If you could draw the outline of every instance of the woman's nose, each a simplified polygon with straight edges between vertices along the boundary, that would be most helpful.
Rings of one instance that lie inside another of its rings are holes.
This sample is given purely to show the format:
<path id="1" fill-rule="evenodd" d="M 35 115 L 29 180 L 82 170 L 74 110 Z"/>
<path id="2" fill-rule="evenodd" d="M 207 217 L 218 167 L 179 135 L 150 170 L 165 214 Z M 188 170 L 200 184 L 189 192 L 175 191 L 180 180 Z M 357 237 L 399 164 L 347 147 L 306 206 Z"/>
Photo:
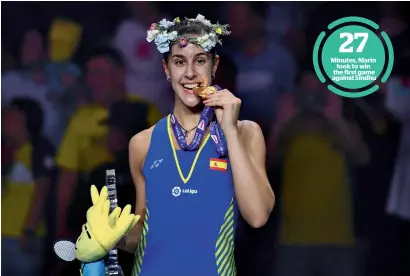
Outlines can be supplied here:
<path id="1" fill-rule="evenodd" d="M 194 66 L 192 65 L 188 65 L 186 71 L 185 76 L 189 79 L 191 79 L 195 77 L 196 76 L 196 72 Z"/>

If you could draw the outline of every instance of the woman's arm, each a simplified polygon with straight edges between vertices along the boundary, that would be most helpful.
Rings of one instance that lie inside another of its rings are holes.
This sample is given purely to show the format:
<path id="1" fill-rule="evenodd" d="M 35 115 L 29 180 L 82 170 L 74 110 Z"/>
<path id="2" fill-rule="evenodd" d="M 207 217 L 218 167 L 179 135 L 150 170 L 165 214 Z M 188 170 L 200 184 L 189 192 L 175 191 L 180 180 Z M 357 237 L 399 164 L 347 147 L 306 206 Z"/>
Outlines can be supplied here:
<path id="1" fill-rule="evenodd" d="M 275 197 L 267 176 L 265 166 L 266 151 L 264 138 L 261 129 L 256 123 L 249 121 L 243 121 L 239 123 L 238 130 L 227 131 L 225 134 L 227 140 L 229 156 L 233 177 L 236 196 L 241 214 L 251 227 L 258 228 L 266 224 L 275 203 Z"/>
<path id="2" fill-rule="evenodd" d="M 129 164 L 136 192 L 135 214 L 142 216 L 134 228 L 130 230 L 119 245 L 118 243 L 118 248 L 131 253 L 135 252 L 142 232 L 143 224 L 144 226 L 146 204 L 145 191 L 145 178 L 143 174 L 143 167 L 146 155 L 147 155 L 153 127 L 137 134 L 130 140 L 129 147 Z"/>

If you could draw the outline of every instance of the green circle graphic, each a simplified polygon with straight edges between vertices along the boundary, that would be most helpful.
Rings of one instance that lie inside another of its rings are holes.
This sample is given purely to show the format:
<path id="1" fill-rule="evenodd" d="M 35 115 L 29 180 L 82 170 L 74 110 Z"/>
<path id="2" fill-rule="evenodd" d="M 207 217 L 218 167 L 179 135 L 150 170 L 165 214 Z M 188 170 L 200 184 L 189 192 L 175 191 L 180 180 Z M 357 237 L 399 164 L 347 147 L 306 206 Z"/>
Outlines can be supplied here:
<path id="1" fill-rule="evenodd" d="M 338 19 L 328 25 L 329 35 L 323 30 L 317 38 L 313 50 L 313 63 L 314 69 L 319 80 L 324 84 L 329 81 L 324 77 L 326 74 L 331 81 L 327 86 L 330 91 L 342 97 L 357 98 L 366 96 L 376 92 L 380 87 L 374 82 L 380 78 L 381 83 L 386 83 L 392 71 L 394 60 L 394 52 L 392 44 L 386 32 L 382 31 L 378 37 L 379 25 L 368 19 L 361 17 L 352 16 Z M 387 61 L 385 58 L 385 51 L 383 45 L 383 40 L 387 47 Z M 340 28 L 340 24 L 350 24 Z M 359 89 L 364 91 L 357 92 L 352 92 Z M 384 72 L 385 63 L 388 63 Z M 320 57 L 320 49 L 323 49 Z M 320 65 L 322 62 L 323 72 Z M 356 24 L 362 23 L 364 26 Z"/>
<path id="2" fill-rule="evenodd" d="M 325 73 L 333 82 L 341 87 L 349 89 L 359 89 L 367 86 L 373 83 L 382 73 L 385 63 L 385 53 L 382 42 L 376 34 L 371 30 L 365 27 L 357 25 L 349 25 L 336 30 L 328 37 L 323 46 L 321 60 Z"/>

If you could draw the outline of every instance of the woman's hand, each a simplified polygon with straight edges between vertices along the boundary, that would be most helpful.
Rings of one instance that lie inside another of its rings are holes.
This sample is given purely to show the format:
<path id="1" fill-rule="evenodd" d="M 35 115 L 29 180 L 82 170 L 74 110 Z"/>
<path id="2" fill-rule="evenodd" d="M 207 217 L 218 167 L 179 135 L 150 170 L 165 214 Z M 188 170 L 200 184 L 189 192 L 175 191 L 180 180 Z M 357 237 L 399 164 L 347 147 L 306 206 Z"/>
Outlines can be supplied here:
<path id="1" fill-rule="evenodd" d="M 241 105 L 241 100 L 233 95 L 229 90 L 224 89 L 216 93 L 211 95 L 207 95 L 203 103 L 207 106 L 216 108 L 215 111 L 216 117 L 224 132 L 234 131 L 238 131 L 237 124 L 238 118 Z"/>

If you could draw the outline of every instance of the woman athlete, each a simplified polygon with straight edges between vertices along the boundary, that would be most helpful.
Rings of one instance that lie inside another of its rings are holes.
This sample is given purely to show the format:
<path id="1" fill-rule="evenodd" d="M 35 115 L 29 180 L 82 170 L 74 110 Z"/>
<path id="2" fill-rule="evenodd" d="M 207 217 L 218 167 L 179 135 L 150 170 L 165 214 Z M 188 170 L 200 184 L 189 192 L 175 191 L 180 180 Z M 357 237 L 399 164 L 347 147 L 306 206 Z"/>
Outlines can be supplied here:
<path id="1" fill-rule="evenodd" d="M 125 237 L 119 248 L 131 252 L 135 252 L 135 264 L 132 276 L 157 276 L 161 275 L 196 276 L 209 276 L 236 275 L 234 256 L 234 239 L 236 220 L 239 212 L 251 227 L 258 228 L 265 224 L 274 206 L 275 198 L 265 171 L 265 142 L 260 128 L 255 122 L 238 120 L 241 101 L 225 88 L 213 94 L 202 93 L 203 99 L 195 94 L 194 90 L 203 90 L 211 85 L 220 61 L 215 49 L 222 36 L 229 34 L 226 25 L 212 24 L 199 14 L 196 19 L 175 20 L 171 22 L 165 20 L 152 24 L 146 40 L 155 42 L 159 51 L 164 55 L 163 66 L 167 79 L 175 92 L 175 103 L 171 114 L 161 120 L 154 126 L 135 135 L 131 140 L 129 145 L 130 167 L 136 190 L 136 214 L 141 215 L 141 220 Z"/>

